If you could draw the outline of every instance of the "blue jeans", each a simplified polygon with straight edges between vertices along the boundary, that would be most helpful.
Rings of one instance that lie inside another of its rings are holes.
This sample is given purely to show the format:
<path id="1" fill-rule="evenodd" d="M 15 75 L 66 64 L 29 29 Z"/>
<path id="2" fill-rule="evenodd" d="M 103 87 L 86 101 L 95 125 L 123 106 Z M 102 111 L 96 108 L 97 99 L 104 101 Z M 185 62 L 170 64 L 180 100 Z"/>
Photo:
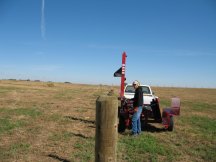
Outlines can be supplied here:
<path id="1" fill-rule="evenodd" d="M 142 111 L 142 106 L 140 106 L 139 105 L 138 110 L 137 112 L 134 112 L 132 119 L 132 133 L 135 134 L 139 134 L 141 131 L 141 123 L 140 118 Z"/>

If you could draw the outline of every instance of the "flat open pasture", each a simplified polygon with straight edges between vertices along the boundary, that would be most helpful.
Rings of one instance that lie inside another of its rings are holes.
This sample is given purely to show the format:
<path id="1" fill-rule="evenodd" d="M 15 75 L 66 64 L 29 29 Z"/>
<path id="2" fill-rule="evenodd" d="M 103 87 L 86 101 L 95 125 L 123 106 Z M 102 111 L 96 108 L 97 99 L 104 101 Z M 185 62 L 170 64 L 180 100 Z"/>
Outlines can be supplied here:
<path id="1" fill-rule="evenodd" d="M 102 85 L 88 85 L 23 81 L 14 81 L 0 80 L 0 161 L 8 162 L 15 161 L 25 161 L 44 162 L 51 161 L 55 162 L 62 161 L 66 162 L 83 161 L 83 162 L 94 161 L 95 129 L 95 103 L 98 96 L 106 94 L 113 89 L 117 98 L 119 91 L 119 87 L 114 87 Z M 118 162 L 163 161 L 216 161 L 216 89 L 181 88 L 153 87 L 154 94 L 160 97 L 160 108 L 170 107 L 170 97 L 177 96 L 181 98 L 181 115 L 174 118 L 174 132 L 165 131 L 160 124 L 155 124 L 145 129 L 139 137 L 135 138 L 128 136 L 129 130 L 123 134 L 119 134 L 117 158 Z"/>

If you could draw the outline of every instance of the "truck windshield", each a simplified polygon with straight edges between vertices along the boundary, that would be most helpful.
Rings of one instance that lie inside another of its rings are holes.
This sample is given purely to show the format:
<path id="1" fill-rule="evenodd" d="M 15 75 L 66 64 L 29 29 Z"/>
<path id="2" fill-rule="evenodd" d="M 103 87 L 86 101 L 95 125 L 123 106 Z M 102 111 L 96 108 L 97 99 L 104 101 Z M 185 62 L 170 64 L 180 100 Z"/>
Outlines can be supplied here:
<path id="1" fill-rule="evenodd" d="M 126 93 L 135 93 L 135 90 L 133 86 L 132 85 L 128 85 L 125 90 Z M 141 86 L 142 88 L 143 94 L 150 94 L 150 90 L 149 87 L 145 86 Z"/>

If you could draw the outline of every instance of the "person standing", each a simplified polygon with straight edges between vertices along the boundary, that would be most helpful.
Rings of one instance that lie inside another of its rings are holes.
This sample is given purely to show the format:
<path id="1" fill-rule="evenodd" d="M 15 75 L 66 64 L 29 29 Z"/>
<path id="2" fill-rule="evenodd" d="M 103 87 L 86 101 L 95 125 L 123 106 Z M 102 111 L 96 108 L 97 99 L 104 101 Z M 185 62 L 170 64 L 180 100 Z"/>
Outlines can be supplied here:
<path id="1" fill-rule="evenodd" d="M 132 135 L 139 135 L 141 132 L 141 124 L 140 117 L 142 112 L 143 102 L 143 94 L 142 87 L 141 87 L 139 82 L 136 79 L 133 83 L 133 86 L 135 90 L 134 98 L 132 99 L 133 101 L 134 115 L 133 113 L 132 120 Z"/>

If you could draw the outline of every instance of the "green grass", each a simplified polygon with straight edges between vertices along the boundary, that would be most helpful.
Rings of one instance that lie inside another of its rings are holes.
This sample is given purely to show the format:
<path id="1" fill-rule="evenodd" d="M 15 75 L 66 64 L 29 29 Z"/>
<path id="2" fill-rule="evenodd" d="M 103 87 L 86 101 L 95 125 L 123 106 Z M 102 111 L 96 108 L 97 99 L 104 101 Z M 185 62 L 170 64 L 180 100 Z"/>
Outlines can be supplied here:
<path id="1" fill-rule="evenodd" d="M 87 93 L 83 90 L 76 89 L 72 90 L 68 89 L 70 90 L 65 89 L 63 90 L 62 90 L 53 97 L 56 99 L 70 100 L 76 98 L 78 95 L 82 93 Z"/>
<path id="2" fill-rule="evenodd" d="M 43 113 L 35 107 L 31 107 L 33 108 L 20 108 L 12 109 L 2 108 L 0 109 L 0 113 L 7 116 L 11 116 L 22 115 L 29 116 L 35 118 L 41 115 Z"/>
<path id="3" fill-rule="evenodd" d="M 67 141 L 74 135 L 72 133 L 68 132 L 61 132 L 57 133 L 53 133 L 49 138 L 49 140 L 57 142 L 60 141 Z"/>
<path id="4" fill-rule="evenodd" d="M 84 113 L 88 111 L 88 109 L 84 107 L 79 107 L 75 109 L 75 111 L 80 113 Z"/>
<path id="5" fill-rule="evenodd" d="M 62 115 L 56 113 L 54 114 L 49 115 L 46 119 L 49 121 L 58 122 L 62 120 Z"/>
<path id="6" fill-rule="evenodd" d="M 188 118 L 187 119 L 189 124 L 192 125 L 193 128 L 198 130 L 198 131 L 203 133 L 207 135 L 216 135 L 216 120 L 208 118 L 209 117 L 196 116 L 192 116 Z"/>
<path id="7" fill-rule="evenodd" d="M 212 104 L 200 102 L 193 103 L 189 102 L 188 105 L 192 106 L 190 108 L 194 111 L 203 112 L 210 111 L 211 112 L 215 110 L 216 104 Z"/>
<path id="8" fill-rule="evenodd" d="M 216 135 L 216 119 L 212 119 L 207 117 L 202 116 L 198 116 L 193 115 L 185 117 L 184 117 L 179 120 L 180 122 L 181 123 L 186 126 L 188 125 L 192 128 L 190 128 L 191 131 L 200 135 L 202 135 L 206 137 L 211 137 Z"/>
<path id="9" fill-rule="evenodd" d="M 203 144 L 202 143 L 201 141 L 200 143 L 198 143 L 192 146 L 188 151 L 191 155 L 191 156 L 196 157 L 202 157 L 200 158 L 204 160 L 202 161 L 207 161 L 211 162 L 209 161 L 213 162 L 215 161 L 216 153 L 216 147 L 215 145 L 211 145 L 207 146 Z"/>
<path id="10" fill-rule="evenodd" d="M 7 118 L 0 118 L 0 134 L 7 132 L 9 132 L 14 129 L 17 128 L 24 126 L 25 126 L 26 122 L 22 120 L 12 121 L 11 119 Z"/>
<path id="11" fill-rule="evenodd" d="M 98 96 L 109 93 L 110 87 L 104 86 L 72 85 L 74 84 L 67 85 L 55 83 L 54 87 L 48 87 L 47 83 L 23 82 L 11 82 L 10 85 L 6 82 L 0 89 L 0 96 L 1 100 L 0 107 L 0 161 L 36 161 L 47 161 L 58 160 L 45 155 L 54 154 L 63 159 L 68 159 L 71 161 L 94 161 L 95 141 L 94 137 L 95 133 L 95 126 L 89 123 L 81 122 L 72 120 L 66 117 L 67 116 L 84 118 L 89 117 L 94 121 L 95 111 L 95 102 Z M 164 88 L 156 88 L 156 94 L 159 94 L 161 109 L 165 107 L 170 107 L 171 103 L 170 96 L 175 95 L 181 97 L 181 115 L 174 118 L 174 131 L 171 132 L 167 131 L 144 131 L 137 139 L 126 135 L 120 135 L 117 144 L 117 161 L 130 162 L 141 162 L 145 161 L 149 162 L 186 161 L 206 161 L 215 162 L 216 152 L 216 102 L 213 100 L 216 95 L 216 90 L 198 89 Z M 119 88 L 116 87 L 115 91 L 118 96 Z M 4 84 L 2 80 L 0 84 Z"/>
<path id="12" fill-rule="evenodd" d="M 83 139 L 76 142 L 73 147 L 74 147 L 76 151 L 75 150 L 71 156 L 71 160 L 74 161 L 86 162 L 87 161 L 93 161 L 94 159 L 94 146 L 95 142 L 94 139 L 90 138 L 88 139 Z"/>
<path id="13" fill-rule="evenodd" d="M 172 161 L 174 158 L 174 154 L 172 149 L 170 148 L 168 148 L 162 144 L 154 137 L 149 134 L 145 134 L 138 137 L 124 137 L 120 139 L 118 147 L 120 152 L 124 152 L 124 157 L 123 155 L 122 160 L 132 161 L 136 162 L 135 161 L 139 162 L 140 161 L 159 161 L 159 158 L 163 157 L 163 158 L 167 159 L 164 161 Z"/>
<path id="14" fill-rule="evenodd" d="M 158 102 L 160 102 L 160 106 L 161 108 L 170 107 L 171 105 L 171 100 L 168 100 L 162 99 Z"/>
<path id="15" fill-rule="evenodd" d="M 179 124 L 182 124 L 182 127 L 185 127 L 185 131 L 186 131 L 184 136 L 188 136 L 184 138 L 188 141 L 186 145 L 191 145 L 189 149 L 185 148 L 190 155 L 195 158 L 195 157 L 199 157 L 200 158 L 204 161 L 215 161 L 216 153 L 216 119 L 212 119 L 207 117 L 194 115 L 190 115 L 192 116 L 183 117 L 179 120 Z"/>
<path id="16" fill-rule="evenodd" d="M 42 114 L 42 112 L 35 108 L 21 108 L 13 109 L 1 108 L 0 111 L 0 134 L 5 133 L 11 132 L 13 129 L 23 127 L 31 123 L 30 122 L 30 121 L 35 119 Z M 25 118 L 18 119 L 16 118 L 20 116 L 22 116 Z M 30 119 L 26 120 L 26 116 L 28 119 L 29 117 L 33 119 Z"/>
<path id="17" fill-rule="evenodd" d="M 9 148 L 1 148 L 0 146 L 0 158 L 1 160 L 5 159 L 5 160 L 12 157 L 19 157 L 20 154 L 27 154 L 30 148 L 30 144 L 26 143 L 18 142 L 19 143 L 15 143 L 9 146 Z"/>
<path id="18" fill-rule="evenodd" d="M 23 91 L 23 88 L 10 86 L 2 86 L 4 87 L 0 87 L 0 95 L 2 93 L 3 94 L 8 92 L 17 91 L 15 92 Z"/>
<path id="19" fill-rule="evenodd" d="M 4 94 L 8 92 L 10 92 L 10 90 L 6 89 L 2 89 L 1 87 L 0 92 L 0 94 Z"/>

